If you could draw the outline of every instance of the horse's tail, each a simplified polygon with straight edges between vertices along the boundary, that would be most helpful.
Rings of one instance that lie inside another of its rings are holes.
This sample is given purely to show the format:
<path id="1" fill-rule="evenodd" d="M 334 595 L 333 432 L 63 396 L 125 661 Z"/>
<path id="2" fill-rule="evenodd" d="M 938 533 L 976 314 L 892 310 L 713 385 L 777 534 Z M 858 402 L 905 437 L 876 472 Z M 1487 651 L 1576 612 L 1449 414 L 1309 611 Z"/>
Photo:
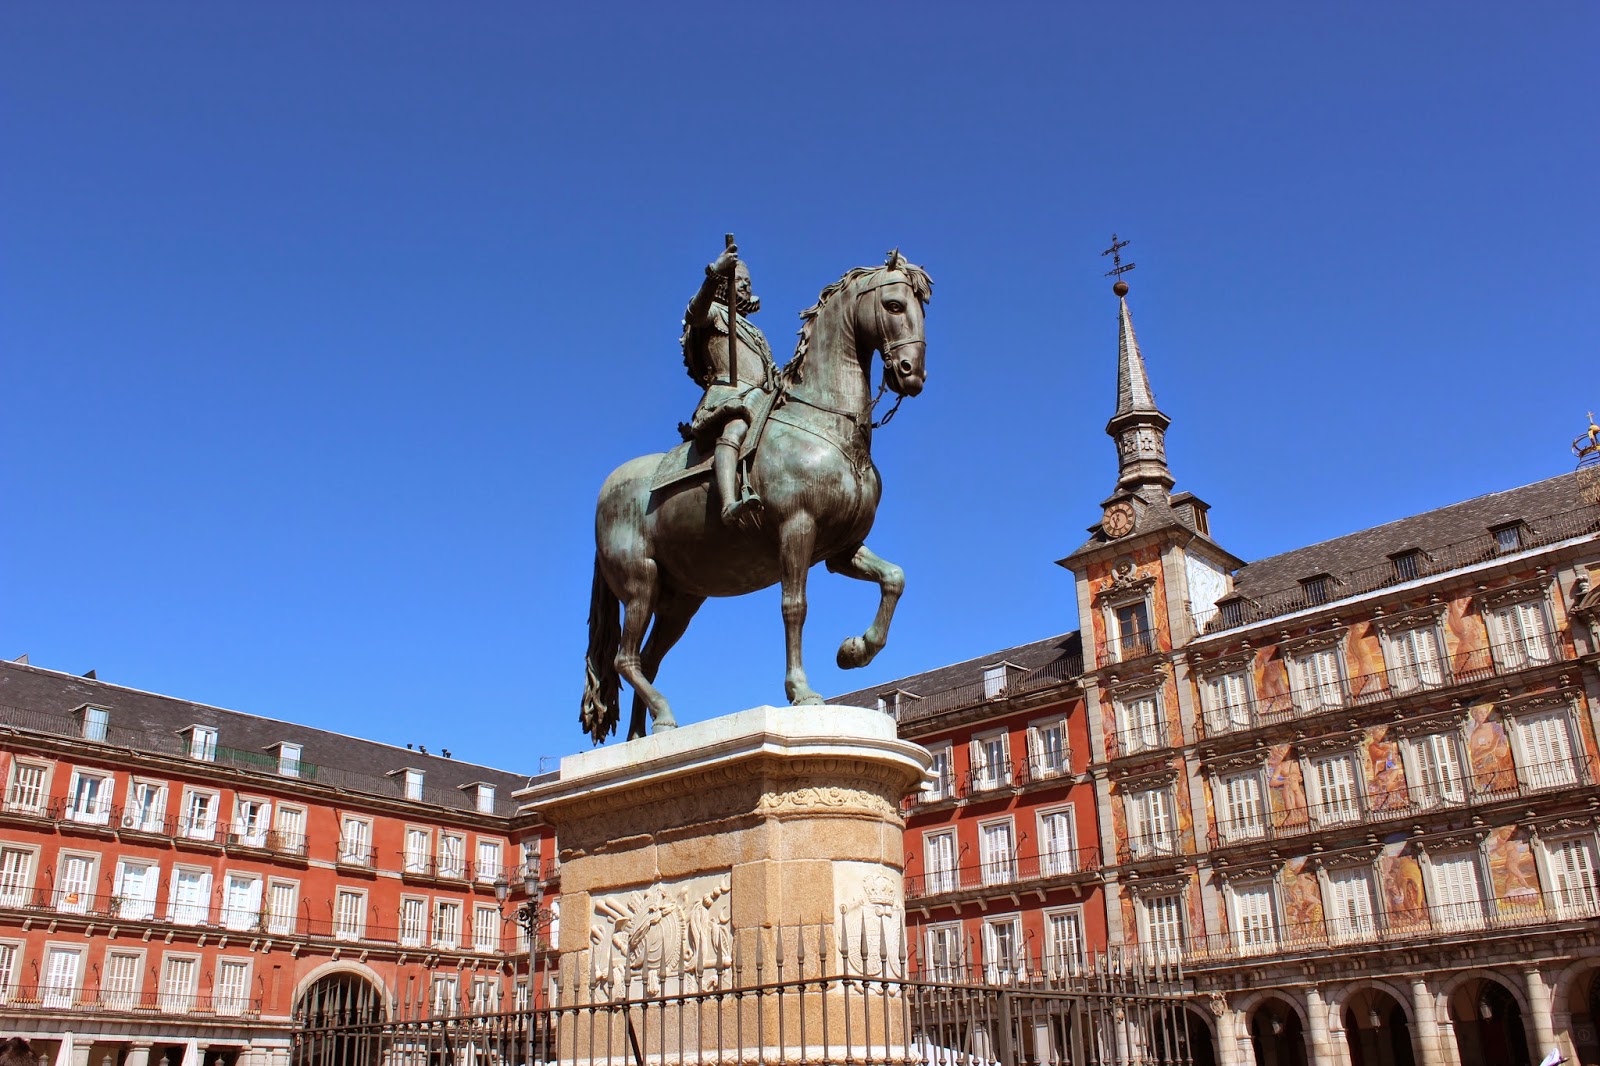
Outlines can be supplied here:
<path id="1" fill-rule="evenodd" d="M 605 580 L 597 554 L 595 564 L 589 622 L 589 642 L 586 657 L 586 679 L 580 714 L 580 723 L 598 745 L 615 731 L 620 717 L 620 680 L 614 662 L 620 643 L 620 602 Z"/>

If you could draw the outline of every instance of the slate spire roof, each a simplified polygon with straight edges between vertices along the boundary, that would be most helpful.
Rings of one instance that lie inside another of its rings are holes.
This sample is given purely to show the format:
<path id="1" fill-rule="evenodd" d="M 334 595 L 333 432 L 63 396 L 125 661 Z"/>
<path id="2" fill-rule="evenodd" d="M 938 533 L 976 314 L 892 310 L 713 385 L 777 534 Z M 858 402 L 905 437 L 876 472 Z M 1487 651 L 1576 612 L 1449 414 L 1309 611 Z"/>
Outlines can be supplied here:
<path id="1" fill-rule="evenodd" d="M 1126 297 L 1119 297 L 1120 311 L 1117 398 L 1114 420 L 1133 413 L 1161 413 L 1158 409 L 1135 333 Z"/>
<path id="2" fill-rule="evenodd" d="M 1105 429 L 1117 444 L 1119 465 L 1117 492 L 1137 493 L 1148 500 L 1171 490 L 1174 480 L 1166 464 L 1164 434 L 1171 421 L 1157 406 L 1132 322 L 1127 300 L 1128 285 L 1119 280 L 1114 289 L 1119 299 L 1119 337 L 1116 408 Z"/>

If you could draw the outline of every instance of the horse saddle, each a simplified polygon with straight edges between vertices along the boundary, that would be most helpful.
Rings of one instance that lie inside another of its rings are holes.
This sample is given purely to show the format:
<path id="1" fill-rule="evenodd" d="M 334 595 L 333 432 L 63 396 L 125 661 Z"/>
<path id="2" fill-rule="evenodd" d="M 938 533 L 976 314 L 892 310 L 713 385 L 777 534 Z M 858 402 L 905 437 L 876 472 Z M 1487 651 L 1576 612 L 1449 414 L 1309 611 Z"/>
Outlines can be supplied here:
<path id="1" fill-rule="evenodd" d="M 686 447 L 673 449 L 666 453 L 651 480 L 650 491 L 654 492 L 681 483 L 686 483 L 711 476 L 713 468 L 714 444 L 708 448 L 690 439 Z M 740 467 L 747 470 L 760 442 L 778 393 L 762 392 L 752 405 L 752 425 L 742 441 L 740 452 Z"/>

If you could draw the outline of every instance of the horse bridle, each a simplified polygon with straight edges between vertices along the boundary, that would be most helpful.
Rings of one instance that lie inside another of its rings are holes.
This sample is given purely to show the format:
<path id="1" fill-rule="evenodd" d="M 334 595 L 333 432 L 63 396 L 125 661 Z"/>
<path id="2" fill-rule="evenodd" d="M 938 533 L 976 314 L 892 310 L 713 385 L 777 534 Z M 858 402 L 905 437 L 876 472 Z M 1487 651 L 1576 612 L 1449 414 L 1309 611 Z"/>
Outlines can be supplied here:
<path id="1" fill-rule="evenodd" d="M 885 377 L 870 403 L 866 413 L 867 429 L 877 429 L 887 425 L 892 419 L 906 395 L 898 392 L 896 401 L 881 420 L 871 421 L 871 416 L 887 389 L 887 381 Z M 791 400 L 825 412 L 843 417 L 859 427 L 863 421 L 862 417 L 854 413 L 791 394 L 785 389 L 780 398 L 784 400 Z M 859 290 L 855 295 L 856 300 L 880 288 L 893 284 L 903 284 L 910 287 L 911 283 L 897 270 L 887 276 Z M 925 338 L 907 338 L 885 345 L 880 343 L 879 350 L 886 364 L 890 361 L 892 354 L 901 347 L 925 342 Z M 875 304 L 875 321 L 878 325 L 880 337 L 888 335 L 883 322 L 883 308 L 880 302 Z"/>

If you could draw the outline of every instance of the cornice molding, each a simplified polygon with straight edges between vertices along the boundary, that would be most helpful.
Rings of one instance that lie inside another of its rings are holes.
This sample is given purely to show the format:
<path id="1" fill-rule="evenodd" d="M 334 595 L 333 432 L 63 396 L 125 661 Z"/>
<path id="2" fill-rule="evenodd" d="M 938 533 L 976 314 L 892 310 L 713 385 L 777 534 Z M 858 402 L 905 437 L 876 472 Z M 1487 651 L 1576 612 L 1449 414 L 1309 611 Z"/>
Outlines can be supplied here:
<path id="1" fill-rule="evenodd" d="M 1442 626 L 1448 611 L 1448 604 L 1441 601 L 1393 615 L 1384 614 L 1380 610 L 1373 615 L 1372 624 L 1384 635 L 1432 626 Z"/>
<path id="2" fill-rule="evenodd" d="M 1321 630 L 1298 637 L 1289 637 L 1286 633 L 1279 641 L 1280 652 L 1286 656 L 1294 656 L 1331 647 L 1342 646 L 1348 634 L 1348 628 L 1340 623 L 1329 629 Z"/>
<path id="3" fill-rule="evenodd" d="M 1541 568 L 1538 575 L 1534 578 L 1503 587 L 1492 589 L 1480 586 L 1474 599 L 1481 609 L 1492 610 L 1516 602 L 1543 596 L 1547 596 L 1554 578 Z"/>

